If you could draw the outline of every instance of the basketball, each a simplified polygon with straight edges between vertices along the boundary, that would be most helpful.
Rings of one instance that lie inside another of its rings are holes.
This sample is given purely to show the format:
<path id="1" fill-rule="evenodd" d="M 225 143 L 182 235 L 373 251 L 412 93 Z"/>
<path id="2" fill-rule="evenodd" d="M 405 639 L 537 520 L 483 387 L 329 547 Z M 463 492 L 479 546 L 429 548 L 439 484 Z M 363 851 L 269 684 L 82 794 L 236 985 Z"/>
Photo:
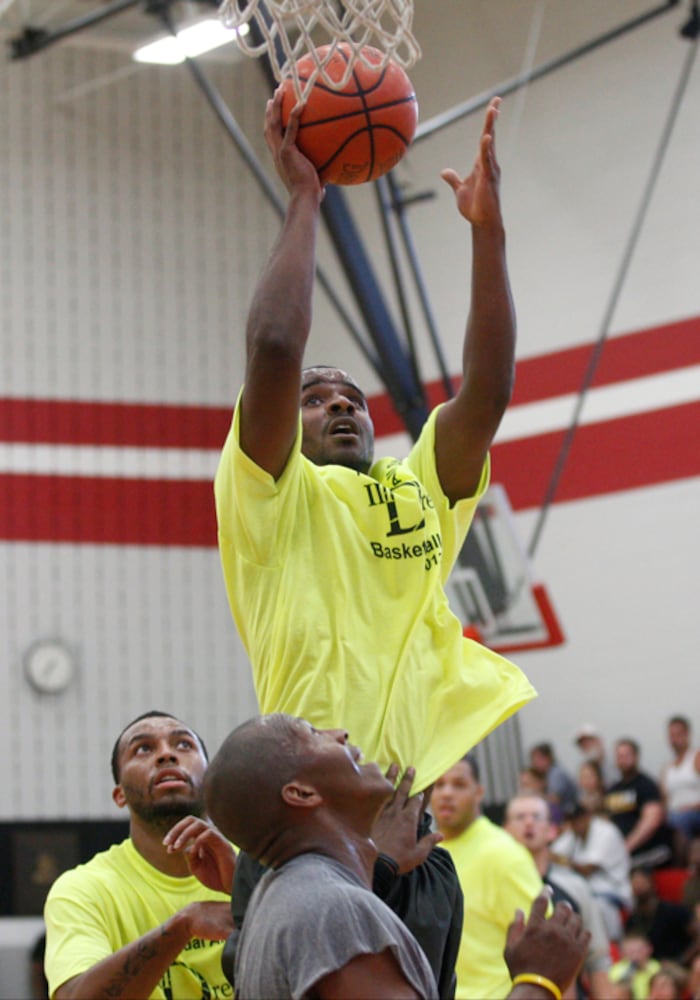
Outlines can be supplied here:
<path id="1" fill-rule="evenodd" d="M 397 165 L 404 155 L 414 136 L 418 116 L 416 96 L 409 77 L 401 66 L 391 61 L 380 69 L 383 54 L 371 47 L 364 47 L 361 55 L 371 66 L 359 59 L 355 63 L 350 78 L 342 89 L 336 90 L 319 78 L 311 88 L 300 118 L 297 145 L 316 168 L 323 183 L 353 185 L 375 180 Z M 325 68 L 330 80 L 341 81 L 352 53 L 348 43 L 340 43 Z M 282 121 L 284 125 L 297 101 L 292 79 L 288 77 L 283 83 Z M 308 54 L 297 62 L 297 71 L 301 82 L 309 80 L 316 66 L 314 58 Z M 325 45 L 318 50 L 317 57 L 322 60 L 330 47 Z"/>

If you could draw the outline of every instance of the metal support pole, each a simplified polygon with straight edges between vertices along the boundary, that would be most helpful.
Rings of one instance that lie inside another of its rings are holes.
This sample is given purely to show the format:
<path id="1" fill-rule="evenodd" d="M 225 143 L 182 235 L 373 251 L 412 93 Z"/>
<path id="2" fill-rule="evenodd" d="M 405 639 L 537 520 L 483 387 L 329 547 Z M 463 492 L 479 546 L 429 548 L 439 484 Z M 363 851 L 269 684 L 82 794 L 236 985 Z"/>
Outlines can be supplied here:
<path id="1" fill-rule="evenodd" d="M 40 28 L 26 27 L 22 35 L 10 40 L 11 55 L 13 59 L 26 58 L 75 33 L 99 23 L 126 10 L 139 4 L 142 0 L 113 0 L 113 2 L 97 10 L 67 22 L 62 26 L 52 31 Z"/>
<path id="2" fill-rule="evenodd" d="M 620 37 L 632 30 L 667 12 L 678 4 L 680 0 L 667 0 L 663 4 L 644 13 L 559 57 L 554 58 L 531 71 L 511 78 L 455 107 L 418 125 L 414 139 L 414 143 L 432 135 L 437 131 L 486 106 L 494 96 L 505 96 L 557 70 L 571 62 Z"/>

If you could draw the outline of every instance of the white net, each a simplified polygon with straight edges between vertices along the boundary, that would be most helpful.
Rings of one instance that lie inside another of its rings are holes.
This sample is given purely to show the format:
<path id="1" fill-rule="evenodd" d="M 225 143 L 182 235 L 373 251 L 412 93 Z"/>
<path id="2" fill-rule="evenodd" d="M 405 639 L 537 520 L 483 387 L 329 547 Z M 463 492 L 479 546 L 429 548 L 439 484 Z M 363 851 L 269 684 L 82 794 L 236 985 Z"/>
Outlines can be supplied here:
<path id="1" fill-rule="evenodd" d="M 237 44 L 247 55 L 258 56 L 267 54 L 277 81 L 292 77 L 297 98 L 301 99 L 319 77 L 332 89 L 342 89 L 350 78 L 355 63 L 359 60 L 375 69 L 392 60 L 407 70 L 421 57 L 421 50 L 412 33 L 413 0 L 324 0 L 223 0 L 219 10 L 222 21 L 228 27 L 237 30 Z M 348 63 L 342 77 L 338 77 L 336 64 L 333 77 L 325 71 L 341 42 L 350 48 Z M 295 63 L 307 53 L 313 59 L 314 71 L 308 80 L 299 80 Z M 381 64 L 363 59 L 362 48 L 369 45 L 384 54 Z M 257 26 L 257 32 L 248 30 L 253 23 Z"/>

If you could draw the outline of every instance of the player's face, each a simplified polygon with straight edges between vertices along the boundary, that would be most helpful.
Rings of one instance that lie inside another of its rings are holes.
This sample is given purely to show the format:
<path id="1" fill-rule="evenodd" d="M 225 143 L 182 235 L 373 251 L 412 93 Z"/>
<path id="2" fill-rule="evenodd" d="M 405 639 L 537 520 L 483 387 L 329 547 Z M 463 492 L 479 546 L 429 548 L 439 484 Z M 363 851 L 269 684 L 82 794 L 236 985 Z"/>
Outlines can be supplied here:
<path id="1" fill-rule="evenodd" d="M 112 794 L 118 806 L 128 806 L 131 811 L 148 823 L 172 820 L 189 814 L 204 815 L 203 781 L 207 766 L 205 755 L 195 734 L 178 720 L 168 717 L 152 717 L 137 721 L 121 736 L 119 754 L 119 771 L 120 781 Z"/>
<path id="2" fill-rule="evenodd" d="M 473 775 L 470 765 L 464 761 L 460 761 L 435 782 L 432 794 L 431 808 L 439 830 L 448 838 L 456 836 L 468 827 L 473 820 L 478 816 L 483 795 L 483 789 Z"/>
<path id="3" fill-rule="evenodd" d="M 374 430 L 364 394 L 349 376 L 339 369 L 327 368 L 311 368 L 304 371 L 302 378 L 301 408 L 303 432 L 302 451 L 309 460 L 318 465 L 336 464 L 345 466 L 360 472 L 367 472 L 372 464 L 374 445 Z"/>
<path id="4" fill-rule="evenodd" d="M 509 833 L 520 843 L 531 851 L 538 851 L 548 846 L 553 837 L 552 825 L 550 821 L 547 803 L 543 799 L 523 797 L 512 801 L 508 809 L 505 826 Z"/>
<path id="5" fill-rule="evenodd" d="M 349 743 L 347 731 L 336 729 L 319 730 L 300 718 L 298 722 L 298 738 L 301 742 L 301 754 L 304 761 L 303 777 L 315 785 L 320 793 L 329 800 L 358 799 L 376 800 L 379 805 L 392 793 L 392 786 L 375 762 L 363 762 L 361 748 Z"/>

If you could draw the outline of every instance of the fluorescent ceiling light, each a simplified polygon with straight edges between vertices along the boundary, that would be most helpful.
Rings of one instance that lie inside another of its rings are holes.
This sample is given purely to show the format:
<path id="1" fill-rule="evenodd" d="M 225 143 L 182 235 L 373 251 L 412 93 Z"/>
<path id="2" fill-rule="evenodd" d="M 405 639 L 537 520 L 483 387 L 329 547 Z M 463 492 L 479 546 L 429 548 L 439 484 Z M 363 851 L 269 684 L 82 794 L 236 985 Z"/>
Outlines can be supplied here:
<path id="1" fill-rule="evenodd" d="M 131 57 L 138 62 L 172 65 L 183 62 L 186 57 L 195 57 L 216 48 L 235 41 L 237 32 L 224 26 L 219 19 L 206 19 L 179 31 L 174 35 L 169 35 L 136 49 Z M 249 30 L 246 24 L 237 30 L 241 33 L 245 33 Z"/>

